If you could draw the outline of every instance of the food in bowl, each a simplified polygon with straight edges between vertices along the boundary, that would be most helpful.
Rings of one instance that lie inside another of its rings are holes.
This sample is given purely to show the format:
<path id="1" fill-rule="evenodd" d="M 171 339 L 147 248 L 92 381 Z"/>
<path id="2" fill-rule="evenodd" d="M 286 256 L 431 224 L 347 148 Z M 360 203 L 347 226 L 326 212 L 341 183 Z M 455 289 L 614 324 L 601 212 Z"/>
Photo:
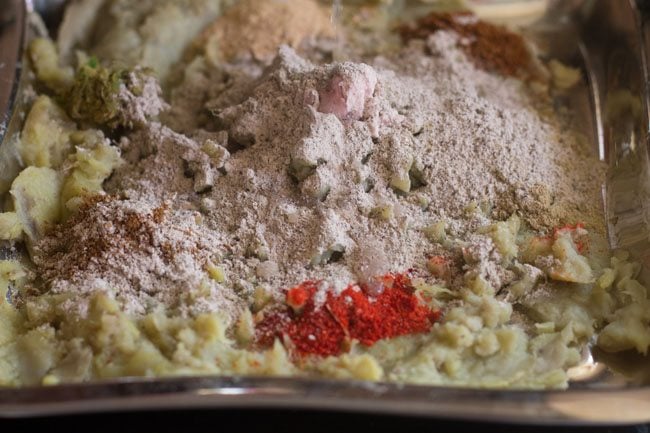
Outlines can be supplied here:
<path id="1" fill-rule="evenodd" d="M 0 185 L 6 197 L 0 219 L 0 236 L 15 253 L 0 263 L 0 384 L 14 386 L 76 382 L 131 376 L 214 375 L 279 375 L 458 386 L 528 388 L 567 387 L 570 368 L 580 364 L 584 350 L 593 338 L 604 351 L 648 350 L 647 290 L 637 279 L 640 268 L 624 251 L 609 252 L 599 193 L 607 172 L 575 125 L 562 97 L 582 83 L 581 71 L 539 56 L 524 36 L 443 4 L 414 20 L 395 25 L 391 4 L 346 5 L 333 23 L 330 9 L 312 0 L 169 0 L 137 3 L 120 0 L 84 0 L 70 4 L 57 41 L 42 38 L 32 41 L 27 52 L 34 76 L 33 88 L 22 96 L 30 103 L 20 136 L 3 144 L 22 166 L 16 177 Z"/>

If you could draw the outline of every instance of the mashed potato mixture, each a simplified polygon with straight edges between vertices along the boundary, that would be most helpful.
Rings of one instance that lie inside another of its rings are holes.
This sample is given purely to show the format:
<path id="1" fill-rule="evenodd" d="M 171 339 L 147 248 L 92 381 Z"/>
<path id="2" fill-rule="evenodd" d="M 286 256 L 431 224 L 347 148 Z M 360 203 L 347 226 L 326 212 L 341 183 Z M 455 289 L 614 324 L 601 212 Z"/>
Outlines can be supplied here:
<path id="1" fill-rule="evenodd" d="M 482 20 L 451 2 L 438 2 L 411 21 L 394 21 L 399 2 L 358 2 L 339 10 L 315 0 L 82 0 L 70 3 L 58 39 L 34 39 L 27 50 L 34 83 L 24 97 L 29 106 L 20 136 L 2 143 L 23 167 L 14 178 L 1 180 L 0 240 L 0 386 L 47 385 L 131 376 L 262 375 L 348 379 L 436 385 L 506 388 L 563 388 L 569 384 L 569 369 L 580 364 L 589 343 L 611 353 L 633 349 L 645 355 L 650 345 L 650 308 L 647 290 L 637 279 L 641 267 L 624 251 L 609 252 L 600 196 L 607 168 L 591 154 L 589 142 L 575 130 L 565 95 L 583 82 L 580 71 L 539 55 L 521 35 Z"/>

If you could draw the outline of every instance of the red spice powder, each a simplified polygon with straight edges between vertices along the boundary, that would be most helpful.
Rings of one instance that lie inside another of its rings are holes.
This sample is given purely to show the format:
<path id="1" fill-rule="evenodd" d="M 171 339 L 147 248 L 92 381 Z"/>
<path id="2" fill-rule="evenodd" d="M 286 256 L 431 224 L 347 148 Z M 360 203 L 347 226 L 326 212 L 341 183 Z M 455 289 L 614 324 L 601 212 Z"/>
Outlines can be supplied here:
<path id="1" fill-rule="evenodd" d="M 568 224 L 564 226 L 555 228 L 553 231 L 553 240 L 557 240 L 561 234 L 568 233 L 572 238 L 576 246 L 577 250 L 581 255 L 589 251 L 589 238 L 585 236 L 579 236 L 579 232 L 585 229 L 585 224 L 581 222 L 578 223 L 574 225 Z"/>
<path id="2" fill-rule="evenodd" d="M 553 236 L 556 240 L 560 234 L 567 232 L 572 233 L 579 230 L 584 230 L 586 225 L 582 222 L 580 222 L 574 225 L 568 224 L 567 224 L 563 226 L 554 228 L 553 231 Z"/>
<path id="3" fill-rule="evenodd" d="M 581 222 L 574 225 L 569 224 L 559 227 L 554 228 L 551 234 L 544 236 L 540 236 L 533 239 L 537 242 L 541 242 L 547 248 L 551 249 L 552 245 L 560 236 L 560 235 L 567 234 L 571 237 L 576 247 L 578 253 L 583 254 L 583 255 L 589 252 L 590 247 L 589 238 L 585 233 L 581 233 L 585 228 L 585 224 Z"/>
<path id="4" fill-rule="evenodd" d="M 338 355 L 346 351 L 353 339 L 367 346 L 371 346 L 379 340 L 403 335 L 427 332 L 435 322 L 439 320 L 441 314 L 422 304 L 415 295 L 409 276 L 401 274 L 383 276 L 384 289 L 380 294 L 373 297 L 369 295 L 359 285 L 350 285 L 338 296 L 328 293 L 325 304 L 317 308 L 313 298 L 318 288 L 315 282 L 306 282 L 287 291 L 287 304 L 291 306 L 267 312 L 261 322 L 257 324 L 257 344 L 262 347 L 270 345 L 276 337 L 289 339 L 298 354 L 324 356 Z"/>

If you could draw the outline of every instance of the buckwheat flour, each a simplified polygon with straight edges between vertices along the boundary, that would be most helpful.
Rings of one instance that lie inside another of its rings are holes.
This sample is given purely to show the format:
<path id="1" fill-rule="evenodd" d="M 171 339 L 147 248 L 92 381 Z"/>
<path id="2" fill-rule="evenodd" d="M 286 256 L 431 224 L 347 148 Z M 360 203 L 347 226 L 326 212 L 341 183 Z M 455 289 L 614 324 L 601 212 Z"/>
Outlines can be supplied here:
<path id="1" fill-rule="evenodd" d="M 87 306 L 87 295 L 97 291 L 104 291 L 114 296 L 129 314 L 142 314 L 161 304 L 185 314 L 196 314 L 208 311 L 222 311 L 226 315 L 235 315 L 243 306 L 242 302 L 229 291 L 220 290 L 217 283 L 207 278 L 203 269 L 211 259 L 212 243 L 216 243 L 214 235 L 200 228 L 200 214 L 190 211 L 169 212 L 168 202 L 155 207 L 150 203 L 137 200 L 122 200 L 115 197 L 103 196 L 87 201 L 75 216 L 52 233 L 36 250 L 35 261 L 42 271 L 41 277 L 50 283 L 51 293 L 76 293 L 76 297 L 68 302 L 72 312 L 83 313 Z M 198 301 L 187 302 L 198 294 Z"/>
<path id="2" fill-rule="evenodd" d="M 584 221 L 591 230 L 603 230 L 598 216 L 599 184 L 604 168 L 587 157 L 580 144 L 557 125 L 548 123 L 536 112 L 521 82 L 479 70 L 466 56 L 455 33 L 440 30 L 423 41 L 413 41 L 396 55 L 336 64 L 315 66 L 284 45 L 268 69 L 205 65 L 185 77 L 197 83 L 206 96 L 176 94 L 172 101 L 171 113 L 202 113 L 203 120 L 193 128 L 179 127 L 179 122 L 149 123 L 120 142 L 126 164 L 117 169 L 105 188 L 114 198 L 97 201 L 43 242 L 43 266 L 53 292 L 108 290 L 133 314 L 141 314 L 161 303 L 169 307 L 182 306 L 187 293 L 206 280 L 205 263 L 210 259 L 222 269 L 226 278 L 220 283 L 212 281 L 196 305 L 188 302 L 185 312 L 224 311 L 232 317 L 261 290 L 281 300 L 285 289 L 306 280 L 321 281 L 322 288 L 339 292 L 354 280 L 372 284 L 373 277 L 390 272 L 426 269 L 427 258 L 442 251 L 423 234 L 423 229 L 441 220 L 477 254 L 474 267 L 465 271 L 482 275 L 497 291 L 513 280 L 513 272 L 500 267 L 501 258 L 487 236 L 468 233 L 518 212 L 532 228 L 543 231 L 560 224 Z M 129 218 L 138 221 L 135 240 L 129 230 Z M 484 210 L 484 215 L 466 211 L 473 202 Z M 71 269 L 67 262 L 84 263 Z M 158 211 L 165 217 L 152 221 Z M 99 246 L 87 252 L 87 244 Z"/>

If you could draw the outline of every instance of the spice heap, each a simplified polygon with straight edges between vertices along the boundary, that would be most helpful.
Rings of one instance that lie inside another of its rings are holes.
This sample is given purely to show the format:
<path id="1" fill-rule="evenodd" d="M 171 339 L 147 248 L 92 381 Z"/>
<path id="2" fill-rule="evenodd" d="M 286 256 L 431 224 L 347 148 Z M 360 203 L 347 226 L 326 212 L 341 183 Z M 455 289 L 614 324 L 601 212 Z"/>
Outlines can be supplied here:
<path id="1" fill-rule="evenodd" d="M 533 77 L 534 60 L 520 37 L 465 14 L 433 14 L 402 30 L 404 45 L 375 56 L 358 45 L 346 62 L 321 62 L 345 54 L 318 37 L 330 27 L 315 1 L 240 0 L 205 32 L 201 48 L 167 80 L 169 104 L 162 101 L 154 78 L 119 75 L 125 86 L 111 86 L 113 73 L 89 63 L 72 118 L 90 120 L 93 130 L 66 120 L 66 105 L 35 103 L 30 115 L 49 121 L 27 122 L 21 141 L 69 128 L 61 155 L 62 168 L 25 169 L 11 190 L 16 208 L 2 214 L 5 221 L 27 230 L 36 223 L 46 228 L 32 237 L 36 279 L 28 278 L 18 294 L 29 323 L 14 323 L 14 308 L 0 303 L 15 339 L 0 349 L 0 383 L 46 383 L 114 376 L 201 374 L 304 375 L 462 386 L 565 386 L 568 369 L 580 362 L 580 351 L 630 294 L 645 301 L 645 289 L 633 279 L 639 270 L 623 254 L 613 258 L 609 269 L 597 250 L 605 239 L 599 205 L 604 167 L 589 156 L 588 145 L 566 130 L 549 104 L 552 90 L 537 100 L 524 81 Z M 179 41 L 192 39 L 206 18 L 200 12 L 205 0 L 164 0 L 155 20 L 133 25 L 135 32 L 168 19 L 167 36 L 183 25 L 183 5 L 193 5 L 191 27 Z M 101 144 L 112 151 L 109 165 L 73 140 L 102 136 L 101 129 L 112 139 Z M 0 262 L 0 291 L 20 272 L 20 264 Z M 618 347 L 646 349 L 648 336 L 641 333 Z M 609 326 L 609 347 L 615 347 L 625 321 Z M 104 0 L 132 18 L 134 3 Z M 86 174 L 106 165 L 105 176 L 86 179 Z M 85 118 L 87 105 L 109 112 Z M 61 194 L 51 190 L 49 178 L 62 180 Z M 43 189 L 52 197 L 40 207 Z M 40 366 L 25 376 L 25 364 Z M 63 204 L 66 220 L 56 219 Z M 46 155 L 51 141 L 42 141 Z"/>
<path id="2" fill-rule="evenodd" d="M 314 0 L 240 0 L 204 31 L 193 44 L 200 49 L 204 49 L 208 58 L 216 63 L 235 60 L 239 58 L 250 56 L 258 60 L 271 60 L 275 54 L 278 46 L 285 44 L 297 48 L 310 38 L 334 36 L 334 30 L 328 11 Z"/>
<path id="3" fill-rule="evenodd" d="M 212 244 L 217 242 L 212 234 L 203 230 L 196 221 L 197 216 L 191 212 L 170 211 L 171 202 L 155 206 L 142 201 L 129 201 L 110 196 L 98 196 L 87 201 L 71 219 L 56 228 L 36 249 L 34 259 L 51 293 L 73 293 L 77 296 L 68 302 L 69 311 L 83 315 L 88 306 L 88 297 L 99 290 L 110 293 L 122 304 L 125 311 L 132 314 L 143 314 L 159 305 L 185 313 L 197 314 L 201 312 L 221 310 L 235 316 L 244 305 L 233 293 L 220 291 L 214 282 L 207 279 L 204 269 L 212 257 Z M 199 293 L 199 300 L 188 302 Z"/>
<path id="4" fill-rule="evenodd" d="M 404 25 L 399 28 L 399 32 L 403 40 L 407 42 L 413 39 L 427 39 L 431 34 L 441 31 L 450 31 L 455 33 L 460 37 L 459 42 L 460 47 L 468 54 L 478 67 L 505 75 L 523 78 L 529 78 L 533 71 L 533 58 L 530 50 L 522 36 L 503 27 L 479 20 L 476 16 L 469 12 L 458 12 L 456 13 L 432 13 L 417 20 L 414 25 Z"/>
<path id="5" fill-rule="evenodd" d="M 275 308 L 263 313 L 263 317 L 257 325 L 257 344 L 262 347 L 270 346 L 276 338 L 289 339 L 288 345 L 301 355 L 334 356 L 346 352 L 354 340 L 366 346 L 371 346 L 379 340 L 405 335 L 427 332 L 435 321 L 440 318 L 440 311 L 434 311 L 423 305 L 415 294 L 408 275 L 400 274 L 396 275 L 388 274 L 381 278 L 381 286 L 377 294 L 371 296 L 369 287 L 351 285 L 337 295 L 329 293 L 321 306 L 316 298 L 319 288 L 317 283 L 307 282 L 288 290 L 286 296 L 286 307 Z"/>
<path id="6" fill-rule="evenodd" d="M 211 82 L 199 73 L 187 76 L 215 98 L 205 101 L 179 98 L 172 100 L 172 110 L 211 113 L 203 128 L 180 133 L 152 121 L 120 141 L 124 162 L 105 185 L 107 192 L 126 199 L 99 206 L 111 210 L 74 225 L 77 238 L 82 246 L 98 227 L 110 227 L 125 206 L 146 213 L 168 202 L 166 216 L 154 229 L 164 239 L 170 235 L 177 243 L 188 229 L 201 258 L 214 257 L 223 273 L 223 281 L 210 281 L 208 301 L 199 301 L 198 311 L 234 304 L 250 304 L 260 290 L 276 301 L 283 301 L 283 290 L 302 281 L 323 281 L 318 290 L 338 296 L 353 282 L 367 284 L 379 275 L 411 269 L 427 272 L 428 258 L 445 252 L 424 233 L 432 224 L 443 221 L 450 235 L 463 240 L 467 250 L 486 251 L 471 263 L 472 272 L 486 276 L 496 293 L 513 279 L 487 234 L 473 233 L 480 227 L 519 211 L 532 227 L 545 229 L 582 220 L 591 229 L 598 229 L 598 205 L 599 186 L 591 181 L 594 170 L 578 143 L 562 137 L 537 114 L 519 83 L 477 69 L 458 48 L 458 34 L 441 30 L 424 42 L 416 40 L 393 57 L 379 57 L 371 64 L 350 62 L 315 66 L 286 45 L 262 74 L 234 65 L 212 66 Z M 167 307 L 206 277 L 204 262 L 184 253 L 188 266 L 164 266 L 164 251 L 131 256 L 127 243 L 116 253 L 106 253 L 111 270 L 126 277 L 108 280 L 121 299 L 160 298 Z M 94 291 L 106 286 L 87 282 L 106 280 L 100 265 L 77 271 L 71 282 L 64 275 L 51 285 L 58 291 Z M 54 262 L 44 259 L 46 268 L 59 269 L 58 260 L 73 260 L 75 256 L 58 254 Z M 141 300 L 126 308 L 138 312 L 148 311 L 152 306 Z M 224 308 L 230 322 L 236 320 L 237 308 Z M 471 203 L 486 210 L 484 214 L 466 211 Z M 464 282 L 460 272 L 458 287 Z"/>

